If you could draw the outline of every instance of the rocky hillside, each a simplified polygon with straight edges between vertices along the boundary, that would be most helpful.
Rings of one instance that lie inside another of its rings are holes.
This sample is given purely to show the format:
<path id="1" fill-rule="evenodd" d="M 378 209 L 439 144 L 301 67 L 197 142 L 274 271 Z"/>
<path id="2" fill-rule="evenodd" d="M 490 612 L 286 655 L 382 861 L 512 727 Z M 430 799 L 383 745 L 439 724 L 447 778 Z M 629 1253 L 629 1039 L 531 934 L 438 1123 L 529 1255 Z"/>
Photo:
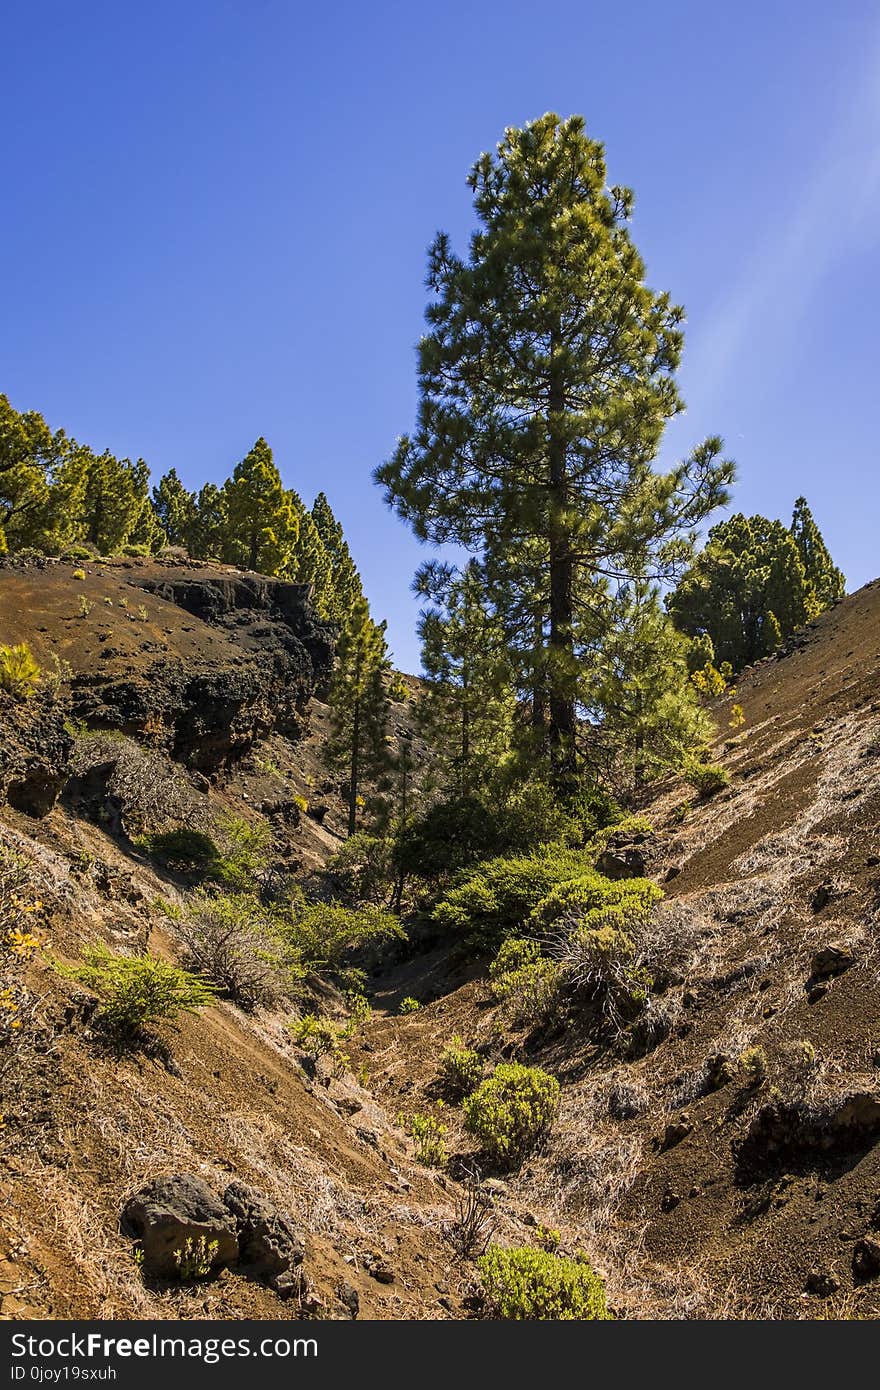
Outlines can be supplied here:
<path id="1" fill-rule="evenodd" d="M 123 770 L 146 796 L 176 797 L 193 825 L 223 811 L 270 826 L 278 871 L 308 873 L 340 843 L 343 805 L 320 760 L 332 634 L 314 617 L 303 589 L 217 567 L 135 560 L 77 567 L 49 562 L 0 566 L 0 643 L 28 641 L 45 672 L 58 665 L 59 686 L 22 705 L 0 695 L 0 840 L 28 863 L 39 949 L 27 969 L 34 1008 L 14 1061 L 0 1075 L 0 1313 L 5 1317 L 458 1317 L 471 1314 L 474 1272 L 448 1239 L 465 1195 L 459 1179 L 471 1145 L 450 1106 L 438 1109 L 437 1053 L 456 1034 L 491 1058 L 514 1057 L 547 1067 L 564 1085 L 560 1120 L 544 1147 L 517 1176 L 493 1176 L 486 1186 L 499 1239 L 529 1244 L 538 1225 L 557 1228 L 562 1249 L 583 1250 L 606 1279 L 615 1314 L 628 1317 L 830 1317 L 880 1315 L 880 582 L 847 599 L 738 683 L 745 724 L 730 728 L 730 701 L 718 707 L 718 753 L 731 785 L 704 801 L 678 781 L 661 787 L 647 810 L 653 833 L 620 847 L 665 889 L 657 924 L 669 944 L 669 968 L 652 1004 L 651 1025 L 618 1047 L 600 1046 L 587 1029 L 531 1034 L 502 1027 L 482 969 L 458 959 L 443 940 L 370 980 L 374 1013 L 341 1069 L 313 1062 L 293 1045 L 281 1011 L 217 1004 L 166 1032 L 151 1055 L 113 1050 L 90 1025 L 90 998 L 47 964 L 72 960 L 94 941 L 179 959 L 180 941 L 157 899 L 178 901 L 186 885 L 142 854 L 127 836 L 116 787 Z M 147 1270 L 133 1259 L 133 1240 L 170 1210 L 178 1225 L 223 1243 L 227 1266 L 217 1279 L 182 1286 L 163 1276 L 160 1233 Z M 441 1115 L 458 1160 L 447 1176 L 420 1166 L 396 1119 L 400 1111 Z M 401 1016 L 408 995 L 423 1007 Z"/>

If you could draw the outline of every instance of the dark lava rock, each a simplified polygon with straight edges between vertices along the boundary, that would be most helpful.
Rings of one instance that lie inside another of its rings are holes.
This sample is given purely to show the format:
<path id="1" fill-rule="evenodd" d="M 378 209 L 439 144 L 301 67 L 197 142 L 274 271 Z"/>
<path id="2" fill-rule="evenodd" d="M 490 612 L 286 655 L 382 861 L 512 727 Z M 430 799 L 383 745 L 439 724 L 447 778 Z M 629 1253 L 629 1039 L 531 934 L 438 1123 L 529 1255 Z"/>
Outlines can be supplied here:
<path id="1" fill-rule="evenodd" d="M 360 1303 L 358 1291 L 344 1281 L 337 1288 L 337 1297 L 339 1301 L 347 1310 L 351 1319 L 357 1319 L 359 1312 Z"/>
<path id="2" fill-rule="evenodd" d="M 274 1279 L 301 1264 L 304 1256 L 304 1248 L 289 1219 L 268 1198 L 239 1182 L 234 1182 L 224 1192 L 224 1202 L 236 1221 L 241 1264 L 263 1278 Z"/>
<path id="3" fill-rule="evenodd" d="M 808 1275 L 805 1284 L 806 1292 L 822 1297 L 827 1297 L 838 1291 L 841 1286 L 840 1280 L 834 1273 L 824 1270 L 813 1269 Z"/>
<path id="4" fill-rule="evenodd" d="M 26 701 L 16 700 L 0 690 L 0 801 L 5 800 L 14 809 L 34 818 L 42 818 L 52 809 L 67 777 L 74 740 L 65 728 L 66 706 L 40 691 Z"/>
<path id="5" fill-rule="evenodd" d="M 173 1174 L 153 1179 L 127 1201 L 122 1213 L 121 1223 L 124 1233 L 140 1241 L 143 1252 L 143 1271 L 149 1276 L 171 1279 L 179 1279 L 181 1258 L 185 1255 L 188 1242 L 205 1251 L 213 1271 L 236 1263 L 239 1257 L 239 1245 L 234 1217 L 221 1200 L 200 1177 L 189 1174 Z M 208 1254 L 207 1250 L 215 1241 L 217 1248 Z"/>
<path id="6" fill-rule="evenodd" d="M 811 980 L 815 982 L 839 975 L 851 967 L 855 962 L 856 958 L 852 949 L 845 945 L 829 944 L 814 955 L 811 962 Z"/>

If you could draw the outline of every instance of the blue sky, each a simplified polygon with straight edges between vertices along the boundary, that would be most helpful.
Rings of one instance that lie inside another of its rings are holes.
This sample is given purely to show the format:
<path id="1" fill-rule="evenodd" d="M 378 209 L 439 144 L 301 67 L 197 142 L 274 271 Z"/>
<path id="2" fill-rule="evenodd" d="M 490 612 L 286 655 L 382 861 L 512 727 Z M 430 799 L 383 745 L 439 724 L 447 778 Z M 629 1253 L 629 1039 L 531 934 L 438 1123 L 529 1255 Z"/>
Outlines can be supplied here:
<path id="1" fill-rule="evenodd" d="M 852 588 L 880 573 L 876 326 L 880 272 L 880 13 L 874 0 L 665 4 L 560 0 L 549 8 L 507 0 L 308 5 L 261 0 L 100 5 L 18 0 L 5 6 L 0 91 L 6 197 L 1 225 L 0 391 L 94 446 L 146 458 L 157 475 L 173 465 L 190 486 L 225 476 L 260 433 L 268 437 L 285 480 L 308 498 L 325 488 L 347 532 L 375 612 L 388 617 L 393 652 L 404 670 L 419 665 L 410 579 L 424 552 L 386 508 L 369 475 L 415 418 L 415 346 L 423 324 L 425 248 L 441 226 L 461 248 L 473 223 L 466 171 L 504 132 L 549 110 L 585 115 L 589 132 L 606 143 L 610 179 L 636 189 L 634 236 L 647 262 L 649 283 L 686 305 L 688 326 L 681 385 L 689 410 L 668 432 L 662 457 L 671 460 L 709 433 L 721 432 L 740 469 L 734 509 L 788 517 L 795 495 L 804 492 Z"/>

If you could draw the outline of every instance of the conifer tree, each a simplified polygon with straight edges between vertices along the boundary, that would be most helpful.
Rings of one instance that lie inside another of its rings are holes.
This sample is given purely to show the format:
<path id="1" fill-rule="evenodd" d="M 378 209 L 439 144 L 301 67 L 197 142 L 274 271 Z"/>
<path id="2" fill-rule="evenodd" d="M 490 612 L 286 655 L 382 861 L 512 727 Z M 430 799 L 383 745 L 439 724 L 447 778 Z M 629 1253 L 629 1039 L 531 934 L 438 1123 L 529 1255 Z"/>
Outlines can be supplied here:
<path id="1" fill-rule="evenodd" d="M 334 622 L 340 625 L 344 624 L 356 601 L 364 596 L 360 578 L 353 561 L 340 524 L 333 513 L 326 496 L 322 491 L 314 501 L 311 516 L 330 562 L 331 572 L 326 601 L 327 616 Z"/>
<path id="2" fill-rule="evenodd" d="M 197 511 L 196 495 L 185 488 L 174 468 L 170 468 L 153 490 L 153 505 L 159 524 L 163 531 L 168 545 L 192 548 Z"/>
<path id="3" fill-rule="evenodd" d="M 712 732 L 711 722 L 702 709 L 688 669 L 688 641 L 674 627 L 662 608 L 657 587 L 642 580 L 622 586 L 615 596 L 608 631 L 598 650 L 591 711 L 618 785 L 629 782 L 637 787 L 667 768 L 679 768 L 686 756 L 704 744 Z"/>
<path id="4" fill-rule="evenodd" d="M 375 475 L 388 500 L 424 540 L 461 543 L 504 572 L 506 593 L 518 617 L 531 612 L 536 687 L 545 687 L 547 732 L 556 786 L 569 786 L 576 770 L 578 708 L 596 635 L 594 604 L 603 582 L 643 573 L 666 580 L 686 558 L 693 528 L 726 498 L 734 467 L 720 459 L 721 440 L 709 438 L 684 462 L 662 475 L 652 469 L 666 421 L 683 409 L 673 379 L 682 352 L 682 310 L 645 285 L 645 267 L 626 229 L 634 201 L 628 189 L 607 186 L 603 147 L 585 134 L 583 119 L 547 115 L 522 129 L 508 129 L 495 155 L 481 155 L 469 177 L 479 223 L 466 260 L 454 255 L 447 235 L 439 234 L 429 253 L 428 283 L 435 296 L 427 311 L 428 330 L 420 345 L 418 424 Z"/>
<path id="5" fill-rule="evenodd" d="M 353 604 L 341 632 L 330 698 L 332 713 L 332 736 L 326 754 L 331 766 L 344 768 L 346 773 L 349 836 L 356 832 L 363 779 L 376 777 L 386 769 L 388 762 L 387 732 L 388 704 L 384 679 L 389 667 L 383 623 L 378 625 L 372 621 L 366 599 L 359 597 Z"/>
<path id="6" fill-rule="evenodd" d="M 149 471 L 143 460 L 116 459 L 108 450 L 99 455 L 86 446 L 69 439 L 54 473 L 48 506 L 49 528 L 57 543 L 87 542 L 104 555 L 120 554 L 125 546 L 138 545 L 150 550 L 161 542 L 161 533 L 150 501 L 148 486 Z"/>
<path id="7" fill-rule="evenodd" d="M 36 412 L 18 413 L 4 394 L 0 394 L 0 553 L 34 543 L 44 523 L 49 494 L 48 481 L 59 447 L 59 437 L 53 436 L 43 417 Z"/>
<path id="8" fill-rule="evenodd" d="M 291 491 L 288 495 L 296 513 L 298 526 L 298 535 L 288 563 L 287 576 L 295 582 L 313 585 L 313 604 L 322 618 L 329 618 L 332 601 L 332 563 L 311 514 L 305 507 L 297 493 Z"/>
<path id="9" fill-rule="evenodd" d="M 782 523 L 759 516 L 736 515 L 710 529 L 705 547 L 667 600 L 668 612 L 679 629 L 693 637 L 709 634 L 718 664 L 728 662 L 734 672 L 770 654 L 811 616 L 812 592 L 794 536 Z"/>
<path id="10" fill-rule="evenodd" d="M 195 513 L 192 524 L 189 549 L 192 557 L 202 559 L 221 559 L 227 533 L 226 492 L 212 483 L 206 483 L 199 491 L 196 498 Z"/>
<path id="11" fill-rule="evenodd" d="M 273 460 L 272 451 L 265 439 L 260 437 L 223 486 L 225 517 L 222 558 L 228 563 L 270 575 L 286 573 L 297 541 L 299 530 L 297 513 Z"/>
<path id="12" fill-rule="evenodd" d="M 441 774 L 458 793 L 473 788 L 510 751 L 515 710 L 511 674 L 503 626 L 491 607 L 480 563 L 472 559 L 461 573 L 434 561 L 419 569 L 413 588 L 433 605 L 421 613 L 418 630 L 422 645 L 422 666 L 427 686 L 418 704 L 419 722 L 433 749 Z"/>
<path id="13" fill-rule="evenodd" d="M 824 610 L 845 595 L 845 577 L 841 570 L 834 565 L 830 554 L 805 498 L 800 496 L 794 504 L 791 531 L 803 565 L 807 583 L 813 592 L 809 605 L 812 617 Z"/>

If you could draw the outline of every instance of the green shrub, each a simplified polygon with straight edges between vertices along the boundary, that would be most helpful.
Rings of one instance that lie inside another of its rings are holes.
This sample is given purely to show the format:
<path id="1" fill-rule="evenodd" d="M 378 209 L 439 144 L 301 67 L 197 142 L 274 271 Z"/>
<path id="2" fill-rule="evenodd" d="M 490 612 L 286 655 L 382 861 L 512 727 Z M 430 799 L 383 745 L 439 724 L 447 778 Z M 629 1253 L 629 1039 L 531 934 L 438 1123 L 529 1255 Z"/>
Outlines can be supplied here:
<path id="1" fill-rule="evenodd" d="M 347 1062 L 346 1054 L 342 1050 L 342 1042 L 346 1032 L 328 1018 L 308 1013 L 288 1024 L 294 1043 L 309 1055 L 316 1059 L 321 1056 L 330 1054 L 339 1061 Z"/>
<path id="2" fill-rule="evenodd" d="M 418 878 L 441 879 L 481 861 L 533 853 L 538 846 L 581 843 L 615 815 L 610 803 L 585 795 L 564 804 L 548 785 L 538 780 L 509 784 L 498 778 L 480 790 L 434 802 L 426 811 L 415 817 L 401 832 L 395 852 L 402 872 Z"/>
<path id="3" fill-rule="evenodd" d="M 252 822 L 228 812 L 219 818 L 215 827 L 220 850 L 210 867 L 211 877 L 233 890 L 244 891 L 252 890 L 265 872 L 272 835 L 271 829 L 265 821 Z"/>
<path id="4" fill-rule="evenodd" d="M 424 1166 L 442 1168 L 446 1166 L 448 1157 L 445 1142 L 445 1136 L 449 1128 L 432 1116 L 417 1113 L 406 1118 L 402 1113 L 398 1117 L 398 1123 L 416 1143 L 416 1160 Z"/>
<path id="5" fill-rule="evenodd" d="M 490 1313 L 496 1318 L 518 1320 L 609 1320 L 603 1283 L 586 1262 L 568 1258 L 533 1247 L 506 1249 L 492 1245 L 477 1263 Z"/>
<path id="6" fill-rule="evenodd" d="M 17 699 L 27 700 L 34 694 L 40 678 L 40 669 L 27 643 L 23 642 L 15 645 L 7 646 L 0 645 L 0 689 L 4 690 Z"/>
<path id="7" fill-rule="evenodd" d="M 135 957 L 116 956 L 103 946 L 93 946 L 86 951 L 80 965 L 62 968 L 62 973 L 84 985 L 99 996 L 100 1002 L 96 1018 L 107 1031 L 123 1039 L 135 1039 L 146 1026 L 165 1020 L 173 1021 L 185 1012 L 194 1012 L 213 1003 L 215 991 L 207 982 L 165 960 L 153 956 Z"/>
<path id="8" fill-rule="evenodd" d="M 464 1119 L 466 1128 L 477 1138 L 490 1158 L 511 1167 L 524 1157 L 550 1130 L 558 1112 L 560 1089 L 558 1081 L 540 1068 L 529 1067 L 516 1063 L 503 1063 L 464 1101 Z"/>
<path id="9" fill-rule="evenodd" d="M 123 546 L 121 554 L 127 557 L 146 557 L 150 555 L 151 551 L 148 545 L 140 543 L 134 543 Z"/>
<path id="10" fill-rule="evenodd" d="M 504 856 L 483 862 L 459 875 L 455 884 L 435 906 L 433 912 L 434 921 L 445 929 L 465 932 L 478 946 L 496 946 L 505 936 L 521 934 L 539 903 L 561 883 L 593 873 L 581 852 L 558 846 L 549 846 L 533 854 L 513 857 Z"/>
<path id="11" fill-rule="evenodd" d="M 576 916 L 581 919 L 590 913 L 619 909 L 622 920 L 634 923 L 644 921 L 663 896 L 662 890 L 650 880 L 640 878 L 610 880 L 590 868 L 580 875 L 554 886 L 536 905 L 531 915 L 530 924 L 535 929 L 545 929 L 564 917 Z"/>
<path id="12" fill-rule="evenodd" d="M 505 1011 L 514 1027 L 539 1024 L 551 1014 L 558 1001 L 562 975 L 559 964 L 543 955 L 538 941 L 519 938 L 508 938 L 502 945 L 489 970 L 492 990 L 495 996 L 505 1007 Z"/>
<path id="13" fill-rule="evenodd" d="M 289 918 L 281 924 L 281 932 L 292 949 L 314 968 L 337 969 L 349 952 L 392 940 L 404 938 L 405 933 L 397 917 L 372 906 L 346 907 L 338 903 L 320 903 L 295 905 Z"/>
<path id="14" fill-rule="evenodd" d="M 455 1035 L 441 1054 L 440 1061 L 441 1082 L 446 1093 L 451 1100 L 457 1103 L 473 1092 L 483 1079 L 484 1061 L 476 1051 L 465 1046 L 461 1038 Z"/>
<path id="15" fill-rule="evenodd" d="M 210 873 L 219 858 L 218 848 L 211 836 L 202 831 L 188 827 L 180 827 L 163 832 L 144 835 L 133 840 L 137 846 L 162 865 L 180 871 Z"/>
<path id="16" fill-rule="evenodd" d="M 94 547 L 80 544 L 69 546 L 59 557 L 62 562 L 74 563 L 81 561 L 90 561 L 95 559 L 97 553 Z"/>
<path id="17" fill-rule="evenodd" d="M 713 795 L 728 785 L 730 780 L 729 775 L 723 767 L 708 763 L 695 762 L 689 762 L 684 771 L 685 779 L 694 787 L 701 797 L 707 798 Z"/>
<path id="18" fill-rule="evenodd" d="M 393 844 L 391 840 L 364 832 L 358 832 L 348 838 L 327 865 L 335 884 L 347 902 L 382 904 L 389 900 L 397 872 L 393 860 Z"/>

